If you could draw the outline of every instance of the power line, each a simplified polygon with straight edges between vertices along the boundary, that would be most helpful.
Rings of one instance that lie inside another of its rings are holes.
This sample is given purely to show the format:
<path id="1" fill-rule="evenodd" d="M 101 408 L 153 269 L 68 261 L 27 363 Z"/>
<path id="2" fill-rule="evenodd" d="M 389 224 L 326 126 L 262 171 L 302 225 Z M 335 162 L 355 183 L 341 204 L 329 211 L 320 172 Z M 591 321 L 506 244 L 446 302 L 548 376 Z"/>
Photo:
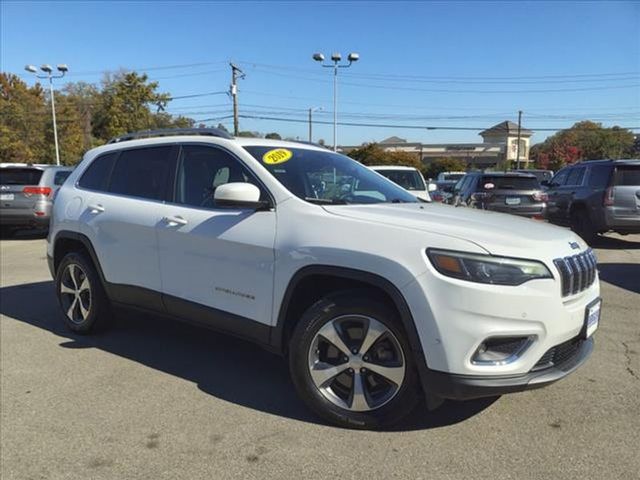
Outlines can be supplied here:
<path id="1" fill-rule="evenodd" d="M 346 126 L 390 128 L 412 129 L 433 130 L 482 131 L 486 129 L 486 126 L 478 127 L 435 126 L 415 125 L 382 124 L 372 123 L 342 122 L 338 122 L 339 125 Z M 249 115 L 241 114 L 240 117 L 245 118 L 259 120 L 265 120 L 295 123 L 306 123 L 307 119 L 294 119 L 255 115 Z M 528 129 L 536 131 L 556 131 L 569 129 L 572 127 L 562 128 L 538 128 L 529 126 Z M 228 116 L 200 120 L 202 122 L 223 120 L 230 117 Z M 314 123 L 332 125 L 334 122 L 319 120 Z M 629 130 L 640 130 L 640 127 L 620 127 L 618 128 Z"/>
<path id="2" fill-rule="evenodd" d="M 603 81 L 621 79 L 628 77 L 640 77 L 640 71 L 632 71 L 630 72 L 620 72 L 573 74 L 538 75 L 522 76 L 480 76 L 474 75 L 454 76 L 438 76 L 403 74 L 349 72 L 344 75 L 356 78 L 373 78 L 398 80 L 409 79 L 413 81 L 455 82 L 504 83 L 510 83 L 518 81 L 525 83 L 535 82 L 536 83 L 546 83 L 545 78 L 550 82 L 579 82 L 587 80 L 592 81 Z M 238 62 L 258 69 L 262 68 L 267 69 L 272 69 L 280 71 L 285 70 L 294 71 L 316 75 L 321 75 L 314 69 L 298 67 L 250 62 Z"/>

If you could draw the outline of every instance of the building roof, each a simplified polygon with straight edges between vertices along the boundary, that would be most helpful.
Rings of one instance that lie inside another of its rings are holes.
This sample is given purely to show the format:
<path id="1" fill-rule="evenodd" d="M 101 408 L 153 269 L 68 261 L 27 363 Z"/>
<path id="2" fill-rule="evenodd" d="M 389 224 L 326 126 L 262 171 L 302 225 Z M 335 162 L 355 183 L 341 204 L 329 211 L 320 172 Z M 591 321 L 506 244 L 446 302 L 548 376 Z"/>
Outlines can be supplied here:
<path id="1" fill-rule="evenodd" d="M 403 143 L 407 143 L 407 140 L 396 136 L 392 136 L 385 139 L 380 142 L 382 144 L 386 144 Z"/>
<path id="2" fill-rule="evenodd" d="M 482 136 L 494 134 L 498 134 L 517 135 L 518 131 L 518 126 L 516 123 L 509 121 L 504 121 L 493 126 L 479 133 Z M 533 131 L 522 127 L 521 130 L 521 136 L 529 136 L 533 135 Z"/>

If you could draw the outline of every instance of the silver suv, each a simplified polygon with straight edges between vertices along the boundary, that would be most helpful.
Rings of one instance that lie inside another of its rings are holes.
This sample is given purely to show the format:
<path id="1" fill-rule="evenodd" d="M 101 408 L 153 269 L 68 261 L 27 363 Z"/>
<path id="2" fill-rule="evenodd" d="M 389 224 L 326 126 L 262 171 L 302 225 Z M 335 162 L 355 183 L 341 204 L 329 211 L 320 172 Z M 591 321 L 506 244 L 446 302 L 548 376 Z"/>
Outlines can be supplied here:
<path id="1" fill-rule="evenodd" d="M 15 164 L 0 164 L 0 226 L 3 230 L 32 229 L 30 228 L 44 229 L 48 228 L 50 217 L 53 197 L 57 189 L 61 186 L 72 171 L 72 167 L 45 165 Z"/>

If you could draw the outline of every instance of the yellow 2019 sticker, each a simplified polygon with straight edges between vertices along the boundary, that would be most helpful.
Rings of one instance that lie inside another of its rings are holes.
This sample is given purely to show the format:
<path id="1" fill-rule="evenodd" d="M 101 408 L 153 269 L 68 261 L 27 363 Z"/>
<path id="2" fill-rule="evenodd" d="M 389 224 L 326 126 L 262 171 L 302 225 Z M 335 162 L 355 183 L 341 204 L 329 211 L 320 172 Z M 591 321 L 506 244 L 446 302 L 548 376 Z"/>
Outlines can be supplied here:
<path id="1" fill-rule="evenodd" d="M 286 162 L 294 155 L 290 150 L 280 148 L 268 151 L 262 156 L 264 164 L 274 165 Z"/>

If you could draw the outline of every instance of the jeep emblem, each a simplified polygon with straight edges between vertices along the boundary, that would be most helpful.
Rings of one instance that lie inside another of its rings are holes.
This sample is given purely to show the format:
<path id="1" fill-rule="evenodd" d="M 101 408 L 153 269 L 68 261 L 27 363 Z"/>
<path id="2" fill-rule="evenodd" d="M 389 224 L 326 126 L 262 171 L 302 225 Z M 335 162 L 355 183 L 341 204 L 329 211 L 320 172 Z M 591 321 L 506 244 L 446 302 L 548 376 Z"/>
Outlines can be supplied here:
<path id="1" fill-rule="evenodd" d="M 579 250 L 580 248 L 579 244 L 576 242 L 569 242 L 569 244 L 572 249 L 576 249 Z"/>

